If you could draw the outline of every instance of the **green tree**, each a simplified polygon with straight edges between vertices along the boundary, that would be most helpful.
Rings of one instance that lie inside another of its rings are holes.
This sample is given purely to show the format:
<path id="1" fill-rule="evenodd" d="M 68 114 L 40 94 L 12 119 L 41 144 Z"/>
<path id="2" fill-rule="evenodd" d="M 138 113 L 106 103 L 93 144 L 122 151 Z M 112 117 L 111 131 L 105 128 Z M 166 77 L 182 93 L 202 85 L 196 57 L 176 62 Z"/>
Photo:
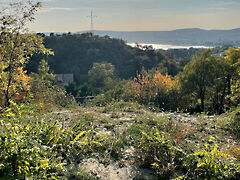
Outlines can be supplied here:
<path id="1" fill-rule="evenodd" d="M 54 99 L 55 92 L 57 87 L 55 85 L 55 76 L 54 74 L 50 72 L 50 69 L 47 62 L 43 59 L 42 59 L 39 65 L 38 70 L 38 75 L 37 73 L 33 73 L 30 75 L 34 78 L 33 79 L 31 82 L 31 93 L 33 94 L 34 100 L 40 102 L 45 102 L 43 103 L 49 102 L 53 103 Z"/>
<path id="2" fill-rule="evenodd" d="M 216 61 L 215 57 L 212 55 L 211 50 L 203 50 L 195 55 L 190 63 L 189 63 L 185 66 L 180 78 L 181 84 L 183 90 L 185 94 L 190 94 L 196 98 L 197 100 L 200 99 L 201 107 L 201 111 L 205 111 L 205 104 L 206 94 L 210 87 L 212 86 L 214 78 L 214 69 Z"/>
<path id="3" fill-rule="evenodd" d="M 111 87 L 112 81 L 114 77 L 114 66 L 110 63 L 94 63 L 92 68 L 88 73 L 89 77 L 89 81 L 92 86 L 95 90 L 95 93 L 99 93 L 101 88 L 109 89 Z"/>
<path id="4" fill-rule="evenodd" d="M 229 48 L 226 52 L 226 56 L 225 59 L 227 63 L 229 66 L 227 77 L 228 85 L 228 92 L 229 98 L 230 96 L 232 100 L 232 104 L 233 102 L 235 106 L 239 104 L 240 102 L 240 90 L 239 86 L 240 82 L 239 83 L 240 75 L 240 49 Z M 230 102 L 230 98 L 229 99 Z"/>
<path id="5" fill-rule="evenodd" d="M 19 70 L 24 69 L 29 60 L 34 54 L 38 54 L 40 53 L 48 55 L 53 53 L 50 50 L 46 49 L 43 43 L 43 38 L 37 34 L 33 34 L 29 33 L 26 27 L 27 23 L 34 21 L 34 15 L 36 11 L 40 8 L 41 4 L 39 3 L 34 3 L 30 0 L 28 1 L 22 1 L 18 3 L 11 4 L 7 11 L 1 11 L 0 24 L 0 87 L 0 95 L 4 97 L 2 106 L 9 107 L 11 99 L 18 93 L 25 90 L 22 81 L 17 82 L 18 77 L 26 76 L 26 71 L 22 71 L 20 75 Z"/>
<path id="6" fill-rule="evenodd" d="M 221 114 L 221 113 L 225 112 L 225 110 L 227 107 L 227 103 L 226 99 L 227 95 L 227 76 L 229 68 L 229 65 L 223 57 L 215 57 L 212 72 L 212 84 L 208 87 L 208 91 L 206 97 L 206 109 L 208 112 Z"/>

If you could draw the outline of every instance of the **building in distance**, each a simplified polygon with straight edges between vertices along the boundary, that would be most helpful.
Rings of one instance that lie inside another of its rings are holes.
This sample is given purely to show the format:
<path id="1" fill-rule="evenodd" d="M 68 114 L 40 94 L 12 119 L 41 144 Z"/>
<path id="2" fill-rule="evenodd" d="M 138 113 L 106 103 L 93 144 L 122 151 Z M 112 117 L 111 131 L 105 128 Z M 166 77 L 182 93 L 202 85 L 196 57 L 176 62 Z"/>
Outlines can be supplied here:
<path id="1" fill-rule="evenodd" d="M 56 74 L 56 80 L 59 85 L 64 86 L 68 85 L 74 81 L 74 77 L 73 74 Z"/>

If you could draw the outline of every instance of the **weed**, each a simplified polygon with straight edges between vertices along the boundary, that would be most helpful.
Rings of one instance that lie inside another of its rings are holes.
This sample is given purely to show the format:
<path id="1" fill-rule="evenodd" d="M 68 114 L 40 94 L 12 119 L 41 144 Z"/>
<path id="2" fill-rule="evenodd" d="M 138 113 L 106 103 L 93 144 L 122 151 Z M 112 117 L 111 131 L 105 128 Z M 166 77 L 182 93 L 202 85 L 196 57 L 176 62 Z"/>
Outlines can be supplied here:
<path id="1" fill-rule="evenodd" d="M 229 155 L 219 152 L 218 147 L 218 146 L 215 142 L 215 138 L 211 137 L 209 141 L 206 143 L 202 149 L 191 154 L 188 154 L 185 159 L 184 164 L 183 164 L 186 170 L 186 175 L 181 177 L 183 178 L 181 179 L 235 179 L 237 175 L 237 174 L 236 170 L 239 169 L 238 165 L 231 160 Z"/>
<path id="2" fill-rule="evenodd" d="M 138 159 L 143 167 L 151 167 L 151 166 L 155 169 L 157 173 L 163 177 L 170 177 L 182 162 L 183 154 L 182 149 L 181 149 L 174 145 L 168 140 L 166 135 L 162 131 L 161 134 L 157 128 L 152 128 L 151 131 L 145 132 L 146 131 L 141 131 L 141 138 L 139 142 L 138 149 Z"/>
<path id="3" fill-rule="evenodd" d="M 86 171 L 83 167 L 79 165 L 73 164 L 74 165 L 69 165 L 68 169 L 67 167 L 67 171 L 66 175 L 65 175 L 68 180 L 97 180 L 97 178 L 93 175 L 91 173 L 87 172 Z"/>

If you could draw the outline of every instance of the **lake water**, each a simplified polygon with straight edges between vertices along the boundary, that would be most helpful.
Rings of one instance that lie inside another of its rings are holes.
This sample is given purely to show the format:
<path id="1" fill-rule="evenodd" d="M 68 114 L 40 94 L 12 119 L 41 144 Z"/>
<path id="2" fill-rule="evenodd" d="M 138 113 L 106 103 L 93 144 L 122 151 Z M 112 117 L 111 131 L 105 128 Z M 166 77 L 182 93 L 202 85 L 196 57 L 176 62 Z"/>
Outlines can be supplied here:
<path id="1" fill-rule="evenodd" d="M 174 45 L 158 44 L 143 44 L 139 43 L 139 45 L 143 46 L 147 45 L 148 46 L 152 46 L 154 50 L 155 49 L 161 49 L 165 50 L 172 49 L 188 49 L 192 47 L 193 48 L 204 48 L 206 49 L 211 48 L 213 47 L 205 46 L 184 46 Z M 126 43 L 129 45 L 133 47 L 137 46 L 136 45 L 136 43 Z"/>

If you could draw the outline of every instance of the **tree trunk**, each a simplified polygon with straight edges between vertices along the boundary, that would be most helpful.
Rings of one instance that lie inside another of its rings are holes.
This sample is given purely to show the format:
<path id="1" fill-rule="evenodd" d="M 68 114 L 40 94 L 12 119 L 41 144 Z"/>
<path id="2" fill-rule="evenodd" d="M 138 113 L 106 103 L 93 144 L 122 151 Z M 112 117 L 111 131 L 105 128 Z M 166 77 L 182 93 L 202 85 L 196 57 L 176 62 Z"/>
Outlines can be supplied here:
<path id="1" fill-rule="evenodd" d="M 228 92 L 227 90 L 229 96 L 231 93 L 231 75 L 229 73 L 227 76 L 227 82 Z"/>
<path id="2" fill-rule="evenodd" d="M 204 112 L 205 110 L 205 105 L 204 102 L 205 104 L 204 99 L 204 95 L 202 95 L 201 98 L 201 111 Z"/>
<path id="3" fill-rule="evenodd" d="M 227 92 L 228 98 L 227 99 L 227 103 L 228 107 L 225 109 L 229 110 L 230 109 L 231 101 L 230 97 L 231 93 L 231 76 L 229 73 L 227 76 L 227 88 L 228 88 Z"/>
<path id="4" fill-rule="evenodd" d="M 224 113 L 224 107 L 226 92 L 226 81 L 224 77 L 224 83 L 223 90 L 220 100 L 220 105 L 219 112 L 217 113 L 221 114 Z"/>
<path id="5" fill-rule="evenodd" d="M 10 106 L 10 100 L 9 96 L 8 91 L 4 93 L 5 95 L 5 102 L 6 100 L 5 104 L 7 108 L 8 107 Z"/>
<path id="6" fill-rule="evenodd" d="M 200 89 L 200 93 L 201 107 L 201 111 L 204 112 L 205 110 L 205 103 L 204 105 L 205 101 L 205 93 L 204 88 L 202 88 Z"/>

